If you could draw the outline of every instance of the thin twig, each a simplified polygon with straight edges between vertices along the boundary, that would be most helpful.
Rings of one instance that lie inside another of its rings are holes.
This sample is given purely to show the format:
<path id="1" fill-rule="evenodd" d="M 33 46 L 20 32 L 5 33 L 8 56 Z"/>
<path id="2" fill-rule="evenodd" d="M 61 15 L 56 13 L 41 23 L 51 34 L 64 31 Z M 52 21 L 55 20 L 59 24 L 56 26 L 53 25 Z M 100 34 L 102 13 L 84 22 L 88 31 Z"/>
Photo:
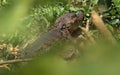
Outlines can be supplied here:
<path id="1" fill-rule="evenodd" d="M 33 60 L 31 59 L 14 59 L 16 60 L 12 60 L 4 61 L 0 62 L 0 65 L 9 64 L 21 62 L 27 62 Z"/>
<path id="2" fill-rule="evenodd" d="M 89 29 L 89 22 L 91 21 L 87 20 L 86 25 L 86 30 L 88 33 Z"/>
<path id="3" fill-rule="evenodd" d="M 82 30 L 86 35 L 89 40 L 93 43 L 95 43 L 95 42 L 94 38 L 90 35 L 89 30 L 89 20 L 87 20 L 86 27 L 84 29 L 83 27 L 81 28 Z"/>

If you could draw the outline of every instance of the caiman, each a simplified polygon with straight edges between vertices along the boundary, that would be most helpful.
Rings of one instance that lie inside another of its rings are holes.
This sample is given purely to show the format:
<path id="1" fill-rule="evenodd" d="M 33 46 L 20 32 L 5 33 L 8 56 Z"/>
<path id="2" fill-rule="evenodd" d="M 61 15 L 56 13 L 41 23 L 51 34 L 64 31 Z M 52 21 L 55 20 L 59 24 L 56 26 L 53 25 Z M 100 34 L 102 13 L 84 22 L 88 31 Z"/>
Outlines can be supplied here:
<path id="1" fill-rule="evenodd" d="M 20 53 L 20 58 L 30 58 L 36 55 L 36 53 L 40 54 L 40 49 L 43 48 L 45 47 L 43 46 L 49 45 L 55 41 L 57 39 L 68 39 L 72 37 L 75 37 L 78 33 L 79 29 L 79 25 L 83 23 L 82 22 L 84 18 L 84 14 L 82 13 L 76 13 L 78 14 L 74 13 L 67 13 L 63 15 L 57 19 L 55 23 L 55 27 L 48 32 L 41 36 L 40 36 L 33 42 L 27 47 L 23 49 L 21 49 L 22 53 Z"/>

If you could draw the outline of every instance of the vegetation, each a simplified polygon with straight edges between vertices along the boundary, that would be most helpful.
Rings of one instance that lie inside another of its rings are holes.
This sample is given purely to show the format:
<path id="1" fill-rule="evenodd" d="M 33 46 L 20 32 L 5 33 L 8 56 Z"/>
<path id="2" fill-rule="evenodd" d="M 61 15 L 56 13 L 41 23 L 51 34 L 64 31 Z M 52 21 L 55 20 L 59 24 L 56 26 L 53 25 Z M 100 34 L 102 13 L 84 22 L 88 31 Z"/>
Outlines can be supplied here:
<path id="1" fill-rule="evenodd" d="M 39 57 L 37 57 L 31 61 L 24 62 L 20 60 L 19 62 L 3 64 L 0 64 L 0 75 L 20 75 L 27 75 L 25 74 L 32 75 L 49 75 L 83 75 L 119 75 L 120 51 L 119 52 L 120 48 L 119 46 L 120 42 L 120 0 L 0 0 L 0 62 L 4 62 L 8 61 L 12 59 L 17 60 L 18 51 L 34 40 L 39 36 L 41 36 L 46 33 L 55 26 L 55 22 L 57 18 L 58 18 L 62 15 L 69 12 L 72 13 L 76 13 L 83 12 L 84 16 L 83 25 L 79 25 L 80 30 L 82 28 L 81 35 L 75 38 L 71 39 L 58 41 L 51 45 L 48 53 L 46 53 Z"/>

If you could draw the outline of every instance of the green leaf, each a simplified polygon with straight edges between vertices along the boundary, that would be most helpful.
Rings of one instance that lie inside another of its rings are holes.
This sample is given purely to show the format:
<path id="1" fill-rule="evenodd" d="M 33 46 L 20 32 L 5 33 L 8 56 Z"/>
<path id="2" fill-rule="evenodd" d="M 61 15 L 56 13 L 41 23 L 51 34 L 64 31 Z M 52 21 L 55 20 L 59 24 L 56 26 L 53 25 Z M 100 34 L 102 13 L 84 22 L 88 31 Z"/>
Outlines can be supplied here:
<path id="1" fill-rule="evenodd" d="M 98 2 L 98 0 L 92 0 L 93 5 L 94 4 L 97 4 Z"/>

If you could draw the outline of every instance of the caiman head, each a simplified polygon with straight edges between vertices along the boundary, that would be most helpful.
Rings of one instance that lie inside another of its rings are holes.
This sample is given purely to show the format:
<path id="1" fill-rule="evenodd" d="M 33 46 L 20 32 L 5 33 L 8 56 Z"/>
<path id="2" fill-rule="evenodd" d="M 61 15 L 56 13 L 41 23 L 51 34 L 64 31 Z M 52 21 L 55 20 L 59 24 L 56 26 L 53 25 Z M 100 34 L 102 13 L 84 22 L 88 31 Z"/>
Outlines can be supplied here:
<path id="1" fill-rule="evenodd" d="M 78 14 L 74 13 L 67 13 L 61 16 L 61 17 L 57 19 L 55 23 L 56 27 L 60 30 L 66 29 L 71 33 L 75 31 L 75 30 L 79 28 L 79 25 L 81 25 L 83 21 L 84 17 L 84 14 L 82 13 L 76 13 Z"/>

